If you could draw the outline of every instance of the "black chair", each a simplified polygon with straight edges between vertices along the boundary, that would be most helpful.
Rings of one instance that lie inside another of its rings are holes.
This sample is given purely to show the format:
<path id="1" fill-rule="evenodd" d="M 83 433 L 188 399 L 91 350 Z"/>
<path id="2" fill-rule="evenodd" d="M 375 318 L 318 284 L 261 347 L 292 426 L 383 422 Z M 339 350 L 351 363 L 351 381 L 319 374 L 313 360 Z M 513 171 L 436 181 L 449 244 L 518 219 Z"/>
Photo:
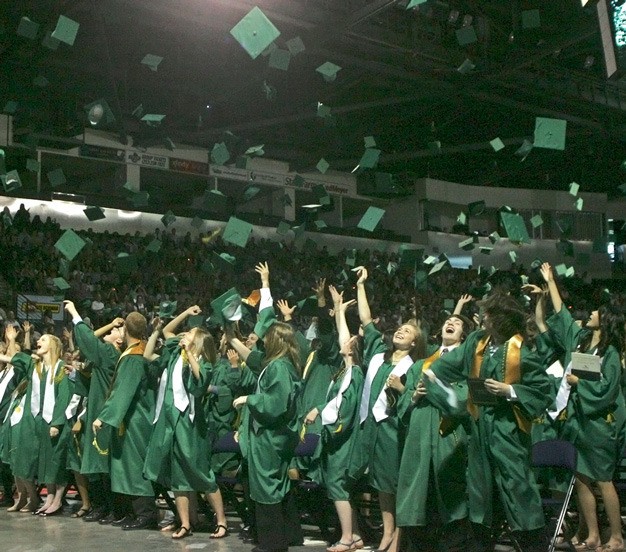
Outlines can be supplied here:
<path id="1" fill-rule="evenodd" d="M 558 535 L 559 535 L 562 529 L 572 495 L 576 478 L 577 460 L 577 451 L 573 444 L 567 441 L 556 439 L 552 439 L 535 443 L 532 448 L 532 455 L 531 460 L 533 467 L 540 468 L 554 468 L 564 470 L 571 475 L 569 483 L 564 497 L 559 499 L 550 497 L 542 498 L 543 507 L 547 511 L 554 511 L 560 507 L 559 515 L 556 520 L 556 525 L 553 536 L 550 541 L 549 552 L 554 552 Z"/>

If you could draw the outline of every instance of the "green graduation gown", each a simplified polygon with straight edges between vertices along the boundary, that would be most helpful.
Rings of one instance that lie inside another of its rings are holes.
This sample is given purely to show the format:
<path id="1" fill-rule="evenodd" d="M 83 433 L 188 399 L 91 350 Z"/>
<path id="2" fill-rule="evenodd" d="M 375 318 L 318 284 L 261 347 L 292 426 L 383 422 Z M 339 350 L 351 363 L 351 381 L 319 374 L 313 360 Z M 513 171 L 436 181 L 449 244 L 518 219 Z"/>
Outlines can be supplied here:
<path id="1" fill-rule="evenodd" d="M 163 401 L 154 426 L 147 450 L 144 466 L 144 476 L 151 481 L 156 481 L 171 491 L 206 491 L 213 492 L 217 490 L 214 474 L 210 466 L 211 455 L 205 409 L 203 398 L 210 381 L 212 366 L 210 362 L 200 359 L 200 378 L 196 379 L 188 365 L 183 365 L 182 376 L 185 390 L 193 399 L 182 412 L 174 405 L 173 376 L 174 369 L 181 355 L 179 346 L 180 338 L 170 338 L 165 343 L 161 356 L 152 363 L 155 375 L 160 374 L 162 379 L 166 377 L 164 389 L 159 391 L 159 397 L 163 392 Z"/>
<path id="2" fill-rule="evenodd" d="M 427 395 L 413 403 L 412 396 L 421 378 L 425 359 L 414 363 L 407 375 L 405 390 L 398 403 L 398 414 L 403 424 L 407 425 L 399 472 L 398 489 L 396 501 L 396 522 L 398 526 L 427 526 L 431 517 L 427 507 L 429 490 L 434 491 L 434 499 L 441 523 L 445 524 L 466 518 L 468 514 L 466 490 L 467 443 L 468 439 L 466 428 L 470 426 L 467 410 L 467 385 L 462 382 L 453 383 L 451 387 L 459 401 L 455 408 L 448 404 L 446 391 L 426 378 Z"/>
<path id="3" fill-rule="evenodd" d="M 120 357 L 113 382 L 111 392 L 97 418 L 113 429 L 110 441 L 110 474 L 113 492 L 136 496 L 153 496 L 152 482 L 144 477 L 142 468 L 144 464 L 147 447 L 152 430 L 152 423 L 154 416 L 156 382 L 149 375 L 148 363 L 143 357 L 143 344 L 136 344 L 127 349 Z M 100 448 L 104 449 L 106 445 L 98 440 Z"/>
<path id="4" fill-rule="evenodd" d="M 494 492 L 498 493 L 508 524 L 512 531 L 530 531 L 542 528 L 545 524 L 539 492 L 530 463 L 531 440 L 529 435 L 518 426 L 514 406 L 528 421 L 540 416 L 551 403 L 550 383 L 539 356 L 522 344 L 520 351 L 520 381 L 512 386 L 518 398 L 514 402 L 501 398 L 495 406 L 478 406 L 478 419 L 471 419 L 471 433 L 469 442 L 467 482 L 469 498 L 470 521 L 490 527 L 494 521 Z M 436 360 L 431 366 L 431 370 L 441 379 L 447 382 L 462 381 L 470 375 L 477 346 L 486 333 L 480 330 L 472 333 L 461 346 Z M 491 353 L 485 350 L 479 374 L 480 378 L 490 378 L 503 382 L 505 344 L 498 347 Z"/>
<path id="5" fill-rule="evenodd" d="M 120 351 L 110 343 L 106 343 L 95 336 L 92 330 L 84 322 L 80 322 L 74 326 L 74 337 L 83 357 L 88 361 L 92 371 L 88 373 L 78 373 L 76 383 L 76 392 L 88 397 L 86 414 L 82 419 L 83 434 L 82 439 L 86 446 L 82 446 L 81 473 L 86 474 L 110 473 L 109 456 L 100 454 L 92 444 L 94 438 L 92 424 L 102 409 L 111 386 L 111 382 L 120 356 Z"/>
<path id="6" fill-rule="evenodd" d="M 597 381 L 579 379 L 578 385 L 572 388 L 566 408 L 565 420 L 562 421 L 561 436 L 574 444 L 578 452 L 577 465 L 578 472 L 596 481 L 611 481 L 616 467 L 621 456 L 624 440 L 623 436 L 626 414 L 624 399 L 621 389 L 622 367 L 618 352 L 610 345 L 602 358 L 601 367 L 601 379 Z M 567 368 L 571 360 L 571 352 L 576 350 L 584 331 L 577 325 L 566 308 L 562 308 L 550 321 L 555 337 L 566 351 L 564 363 Z"/>
<path id="7" fill-rule="evenodd" d="M 11 366 L 7 365 L 0 373 L 0 459 L 2 458 L 4 445 L 5 435 L 6 432 L 10 432 L 10 427 L 9 418 L 5 419 L 12 403 L 12 395 L 18 383 L 15 373 L 15 371 Z"/>

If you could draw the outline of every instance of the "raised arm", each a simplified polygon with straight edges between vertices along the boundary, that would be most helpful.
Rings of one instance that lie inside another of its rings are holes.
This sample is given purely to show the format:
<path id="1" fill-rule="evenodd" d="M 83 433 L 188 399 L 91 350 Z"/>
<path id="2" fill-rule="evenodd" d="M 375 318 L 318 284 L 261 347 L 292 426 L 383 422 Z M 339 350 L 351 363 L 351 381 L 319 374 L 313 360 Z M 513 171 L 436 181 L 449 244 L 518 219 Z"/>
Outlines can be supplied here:
<path id="1" fill-rule="evenodd" d="M 239 355 L 243 361 L 246 361 L 251 352 L 251 351 L 240 339 L 236 337 L 234 330 L 234 326 L 231 324 L 226 324 L 224 330 L 227 339 L 231 346 Z"/>
<path id="2" fill-rule="evenodd" d="M 320 278 L 316 283 L 316 284 L 312 289 L 316 295 L 318 307 L 323 308 L 326 306 L 325 288 L 326 284 L 326 278 Z"/>
<path id="3" fill-rule="evenodd" d="M 32 344 L 31 340 L 32 332 L 32 326 L 29 321 L 24 321 L 22 326 L 24 333 L 23 346 L 23 350 L 28 351 L 32 350 Z"/>
<path id="4" fill-rule="evenodd" d="M 181 313 L 175 318 L 166 325 L 163 329 L 163 334 L 166 339 L 169 339 L 176 336 L 176 330 L 184 320 L 185 320 L 190 316 L 194 316 L 200 314 L 202 311 L 198 305 L 193 305 L 195 306 L 190 307 Z"/>
<path id="5" fill-rule="evenodd" d="M 357 304 L 360 321 L 362 326 L 364 327 L 371 323 L 372 319 L 369 304 L 367 298 L 365 287 L 365 283 L 368 277 L 368 273 L 366 267 L 360 266 L 353 269 L 358 274 L 358 279 L 356 284 L 357 290 Z"/>
<path id="6" fill-rule="evenodd" d="M 335 287 L 331 285 L 329 289 L 333 302 L 333 308 L 338 335 L 338 342 L 340 349 L 350 338 L 350 334 L 345 315 L 347 308 L 355 303 L 357 301 L 353 300 L 343 303 L 343 292 L 338 292 Z"/>
<path id="7" fill-rule="evenodd" d="M 524 292 L 531 293 L 536 298 L 535 311 L 535 321 L 540 333 L 545 333 L 548 329 L 545 320 L 545 296 L 549 293 L 547 285 L 543 286 L 543 289 L 538 286 L 530 284 L 527 284 L 521 287 Z"/>
<path id="8" fill-rule="evenodd" d="M 465 305 L 475 299 L 474 298 L 473 296 L 469 294 L 463 294 L 458 300 L 454 309 L 453 314 L 458 315 L 458 314 L 462 314 L 462 311 Z"/>
<path id="9" fill-rule="evenodd" d="M 264 309 L 273 306 L 273 300 L 270 289 L 269 267 L 267 262 L 260 262 L 255 267 L 255 271 L 259 274 L 261 281 L 261 286 L 260 291 L 261 297 L 259 305 L 259 312 Z"/>
<path id="10" fill-rule="evenodd" d="M 159 356 L 154 353 L 158 339 L 162 329 L 163 325 L 162 321 L 159 317 L 155 317 L 151 323 L 152 327 L 152 331 L 150 336 L 147 342 L 143 357 L 149 361 L 153 361 Z"/>
<path id="11" fill-rule="evenodd" d="M 124 325 L 124 318 L 118 317 L 111 322 L 101 327 L 94 331 L 94 335 L 98 338 L 102 337 L 106 335 L 111 332 L 114 328 L 120 327 Z"/>
<path id="12" fill-rule="evenodd" d="M 562 300 L 554 279 L 552 268 L 548 262 L 541 264 L 540 270 L 543 277 L 548 286 L 549 293 L 550 295 L 554 310 L 556 313 L 560 312 L 563 304 Z"/>

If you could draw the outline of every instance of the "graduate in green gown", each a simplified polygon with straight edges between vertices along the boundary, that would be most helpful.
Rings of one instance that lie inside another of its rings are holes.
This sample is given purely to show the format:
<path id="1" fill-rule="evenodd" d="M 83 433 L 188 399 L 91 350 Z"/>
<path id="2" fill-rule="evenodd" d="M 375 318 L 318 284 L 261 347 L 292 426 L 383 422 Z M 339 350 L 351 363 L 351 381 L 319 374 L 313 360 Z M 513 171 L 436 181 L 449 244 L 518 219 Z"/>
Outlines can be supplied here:
<path id="1" fill-rule="evenodd" d="M 14 476 L 22 480 L 27 488 L 28 495 L 32 500 L 35 475 L 47 488 L 47 496 L 45 502 L 36 512 L 45 516 L 60 514 L 62 509 L 62 499 L 68 479 L 66 467 L 65 411 L 72 393 L 72 386 L 66 374 L 62 357 L 62 345 L 60 339 L 50 334 L 43 334 L 36 343 L 37 360 L 24 353 L 17 353 L 11 357 L 0 355 L 0 362 L 10 362 L 13 366 L 18 380 L 28 379 L 25 403 L 25 412 L 19 424 L 14 462 Z M 17 333 L 14 327 L 7 335 L 10 341 L 15 341 Z"/>
<path id="2" fill-rule="evenodd" d="M 358 423 L 359 407 L 364 377 L 359 365 L 360 360 L 358 336 L 350 336 L 345 313 L 348 307 L 355 304 L 354 300 L 343 302 L 343 292 L 339 293 L 333 286 L 328 286 L 333 300 L 333 308 L 337 329 L 337 338 L 342 364 L 328 387 L 324 401 L 310 410 L 305 418 L 305 425 L 312 425 L 319 419 L 322 425 L 321 450 L 320 456 L 322 473 L 329 498 L 334 501 L 341 528 L 341 536 L 338 542 L 327 548 L 327 552 L 345 552 L 356 549 L 362 541 L 354 521 L 355 517 L 350 501 L 351 482 L 348 473 L 352 453 L 358 432 Z"/>
<path id="3" fill-rule="evenodd" d="M 544 551 L 547 546 L 545 535 L 545 523 L 540 495 L 530 463 L 531 440 L 530 435 L 531 420 L 543 413 L 550 403 L 550 383 L 538 355 L 527 348 L 523 337 L 526 325 L 526 314 L 512 296 L 494 293 L 482 301 L 484 330 L 473 332 L 460 347 L 434 361 L 430 368 L 435 376 L 447 383 L 469 379 L 468 384 L 476 386 L 476 397 L 470 393 L 468 408 L 471 415 L 471 433 L 469 441 L 467 478 L 470 520 L 473 524 L 475 544 L 479 550 L 493 550 L 493 531 L 505 519 L 523 551 Z"/>
<path id="4" fill-rule="evenodd" d="M 566 351 L 565 360 L 566 370 L 562 387 L 569 393 L 562 417 L 562 437 L 572 442 L 578 451 L 576 485 L 581 521 L 581 526 L 573 540 L 578 549 L 596 549 L 606 551 L 623 550 L 624 543 L 622 535 L 619 498 L 613 482 L 613 477 L 624 446 L 624 428 L 626 420 L 626 408 L 621 386 L 623 369 L 622 361 L 626 339 L 625 328 L 626 319 L 622 310 L 611 304 L 603 305 L 592 313 L 583 329 L 576 323 L 563 303 L 549 263 L 541 265 L 541 272 L 548 286 L 556 316 L 552 318 L 550 326 L 556 339 Z M 573 351 L 601 356 L 601 376 L 599 380 L 583 379 L 571 373 L 571 355 Z M 596 509 L 595 486 L 599 488 L 610 528 L 609 540 L 601 545 Z"/>
<path id="5" fill-rule="evenodd" d="M 395 501 L 397 490 L 401 451 L 401 442 L 399 436 L 399 421 L 396 407 L 399 394 L 392 386 L 396 380 L 402 380 L 414 362 L 426 356 L 426 346 L 425 339 L 418 325 L 412 321 L 400 325 L 393 334 L 391 350 L 385 343 L 380 332 L 374 327 L 365 289 L 368 273 L 364 267 L 357 267 L 357 303 L 359 315 L 364 334 L 364 345 L 363 366 L 367 366 L 359 414 L 360 428 L 351 462 L 350 473 L 353 478 L 360 478 L 367 472 L 368 482 L 378 493 L 383 523 L 383 534 L 377 550 L 396 552 L 398 543 L 395 517 L 396 507 Z"/>
<path id="6" fill-rule="evenodd" d="M 91 425 L 96 436 L 95 447 L 110 456 L 110 474 L 113 493 L 119 494 L 128 518 L 121 527 L 126 530 L 148 528 L 156 525 L 156 512 L 152 482 L 143 476 L 142 469 L 154 419 L 156 382 L 149 375 L 148 361 L 143 358 L 145 347 L 144 337 L 147 329 L 147 322 L 144 316 L 137 312 L 132 312 L 125 318 L 125 328 L 126 348 L 119 359 L 110 392 L 101 411 Z M 100 433 L 105 425 L 112 431 L 110 443 L 100 443 Z"/>

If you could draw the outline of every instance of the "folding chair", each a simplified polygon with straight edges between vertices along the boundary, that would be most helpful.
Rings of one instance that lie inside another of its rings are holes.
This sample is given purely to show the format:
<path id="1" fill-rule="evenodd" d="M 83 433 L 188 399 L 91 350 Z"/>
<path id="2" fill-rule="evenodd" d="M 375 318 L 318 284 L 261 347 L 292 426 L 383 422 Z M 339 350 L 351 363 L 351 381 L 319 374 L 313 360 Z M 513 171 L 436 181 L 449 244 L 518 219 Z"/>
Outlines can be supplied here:
<path id="1" fill-rule="evenodd" d="M 532 455 L 531 460 L 533 467 L 542 468 L 554 468 L 566 470 L 572 475 L 568 485 L 566 493 L 563 499 L 547 498 L 542 498 L 542 502 L 545 509 L 553 509 L 556 507 L 561 506 L 554 533 L 550 541 L 549 552 L 554 552 L 557 538 L 561 531 L 573 491 L 576 478 L 577 456 L 577 451 L 573 444 L 567 441 L 556 439 L 552 439 L 535 443 L 532 448 Z"/>

